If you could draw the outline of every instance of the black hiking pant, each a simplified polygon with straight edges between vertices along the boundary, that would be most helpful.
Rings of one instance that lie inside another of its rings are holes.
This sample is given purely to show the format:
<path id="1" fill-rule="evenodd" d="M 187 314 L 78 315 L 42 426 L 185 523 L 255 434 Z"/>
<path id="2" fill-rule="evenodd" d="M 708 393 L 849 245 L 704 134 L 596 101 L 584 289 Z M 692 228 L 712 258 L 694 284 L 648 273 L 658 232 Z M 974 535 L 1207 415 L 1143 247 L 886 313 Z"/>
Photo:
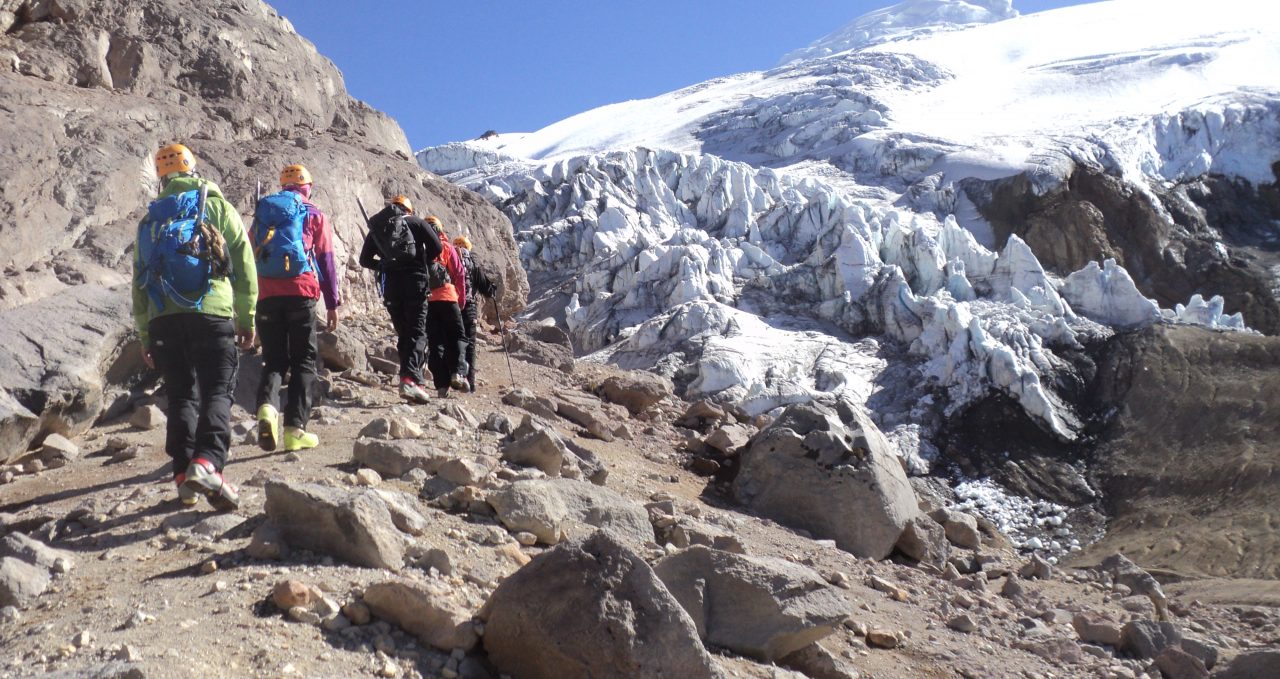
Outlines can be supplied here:
<path id="1" fill-rule="evenodd" d="M 149 325 L 151 352 L 156 366 L 163 376 L 168 399 L 166 451 L 173 461 L 175 475 L 183 472 L 195 457 L 205 458 L 221 471 L 226 463 L 230 440 L 230 413 L 238 366 L 234 326 L 231 319 L 198 313 L 179 313 L 155 318 Z"/>
<path id="2" fill-rule="evenodd" d="M 467 375 L 468 367 L 465 360 L 465 332 L 461 313 L 456 302 L 436 301 L 428 303 L 427 326 L 428 344 L 428 367 L 432 374 L 434 386 L 438 389 L 448 388 L 454 375 Z"/>
<path id="3" fill-rule="evenodd" d="M 427 304 L 428 284 L 425 272 L 404 272 L 392 271 L 386 273 L 384 281 L 384 305 L 387 309 L 398 338 L 397 346 L 400 362 L 400 378 L 408 377 L 419 383 L 423 381 L 422 371 L 424 354 L 427 338 Z"/>
<path id="4" fill-rule="evenodd" d="M 262 347 L 264 364 L 257 399 L 257 406 L 268 405 L 279 410 L 279 393 L 287 372 L 289 374 L 287 400 L 284 415 L 284 426 L 306 429 L 310 414 L 312 389 L 316 379 L 317 339 L 315 324 L 315 299 L 299 296 L 260 298 L 257 304 L 257 327 Z"/>
<path id="5" fill-rule="evenodd" d="M 478 298 L 471 301 L 462 312 L 462 316 L 464 332 L 464 344 L 465 348 L 464 359 L 468 369 L 466 378 L 474 390 L 476 367 L 475 357 L 476 347 L 477 319 Z"/>

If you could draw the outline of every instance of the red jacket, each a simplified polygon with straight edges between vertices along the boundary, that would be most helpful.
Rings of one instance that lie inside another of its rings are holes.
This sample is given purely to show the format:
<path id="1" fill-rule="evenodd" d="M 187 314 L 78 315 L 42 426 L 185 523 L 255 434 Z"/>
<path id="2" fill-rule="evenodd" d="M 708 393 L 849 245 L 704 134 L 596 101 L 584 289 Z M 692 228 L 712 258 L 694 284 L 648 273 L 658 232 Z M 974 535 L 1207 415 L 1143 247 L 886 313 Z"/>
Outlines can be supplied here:
<path id="1" fill-rule="evenodd" d="M 276 278 L 258 277 L 258 298 L 297 296 L 318 299 L 323 295 L 327 309 L 336 309 L 342 304 L 333 249 L 332 230 L 327 216 L 308 200 L 303 199 L 308 212 L 303 231 L 303 248 L 312 254 L 313 266 L 311 271 L 292 278 Z"/>
<path id="2" fill-rule="evenodd" d="M 466 275 L 465 268 L 461 259 L 446 238 L 441 238 L 442 251 L 436 261 L 444 265 L 452 282 L 442 287 L 431 291 L 428 298 L 428 302 L 443 301 L 449 301 L 457 303 L 460 308 L 465 308 L 466 302 Z"/>

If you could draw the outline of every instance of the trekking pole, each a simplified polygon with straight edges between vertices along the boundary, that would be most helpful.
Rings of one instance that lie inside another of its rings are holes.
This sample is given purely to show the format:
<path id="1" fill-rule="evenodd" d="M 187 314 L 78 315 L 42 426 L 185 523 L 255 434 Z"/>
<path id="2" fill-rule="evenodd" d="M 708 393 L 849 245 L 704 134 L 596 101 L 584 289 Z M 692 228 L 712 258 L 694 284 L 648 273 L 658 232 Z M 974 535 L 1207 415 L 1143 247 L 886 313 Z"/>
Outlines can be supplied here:
<path id="1" fill-rule="evenodd" d="M 503 346 L 513 390 L 517 388 L 508 348 L 507 337 L 501 313 L 501 295 L 502 291 L 499 286 L 497 293 L 497 297 L 492 298 L 495 304 L 495 308 L 502 340 Z"/>

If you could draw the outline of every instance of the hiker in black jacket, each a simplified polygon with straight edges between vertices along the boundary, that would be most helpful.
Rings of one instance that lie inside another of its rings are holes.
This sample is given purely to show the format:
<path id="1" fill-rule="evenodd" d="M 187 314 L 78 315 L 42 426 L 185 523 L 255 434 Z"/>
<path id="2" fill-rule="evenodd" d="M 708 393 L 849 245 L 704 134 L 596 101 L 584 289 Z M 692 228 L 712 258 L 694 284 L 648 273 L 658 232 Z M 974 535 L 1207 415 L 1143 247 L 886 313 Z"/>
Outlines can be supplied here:
<path id="1" fill-rule="evenodd" d="M 400 396 L 412 402 L 426 403 L 430 398 L 422 386 L 427 315 L 428 267 L 441 253 L 441 244 L 436 232 L 421 219 L 413 215 L 412 203 L 406 196 L 398 195 L 391 199 L 387 206 L 369 219 L 369 232 L 364 241 L 359 260 L 361 267 L 379 270 L 383 299 L 398 337 L 397 347 L 400 360 Z"/>
<path id="2" fill-rule="evenodd" d="M 467 303 L 463 311 L 463 318 L 466 344 L 465 357 L 469 370 L 467 377 L 470 393 L 476 392 L 476 370 L 475 353 L 478 310 L 481 296 L 492 298 L 497 290 L 497 286 L 482 269 L 472 253 L 472 243 L 467 236 L 461 235 L 454 238 L 453 243 L 461 257 L 466 271 L 467 283 Z"/>

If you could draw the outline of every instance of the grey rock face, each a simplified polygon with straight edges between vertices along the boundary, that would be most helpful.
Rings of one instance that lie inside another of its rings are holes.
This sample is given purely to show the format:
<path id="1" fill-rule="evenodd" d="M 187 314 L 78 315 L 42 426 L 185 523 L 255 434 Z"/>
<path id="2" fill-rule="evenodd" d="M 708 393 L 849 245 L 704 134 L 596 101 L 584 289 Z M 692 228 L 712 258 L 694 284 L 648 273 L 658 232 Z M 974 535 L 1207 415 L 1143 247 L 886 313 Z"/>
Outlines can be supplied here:
<path id="1" fill-rule="evenodd" d="M 654 532 L 644 507 L 608 489 L 586 482 L 567 479 L 518 480 L 506 488 L 492 493 L 487 498 L 502 523 L 513 532 L 526 531 L 534 534 L 542 544 L 557 544 L 563 533 L 569 533 L 571 537 L 601 529 L 611 532 L 616 538 L 635 550 L 654 540 Z"/>
<path id="2" fill-rule="evenodd" d="M 692 621 L 645 562 L 606 532 L 599 532 L 586 539 L 558 546 L 539 556 L 502 582 L 481 611 L 487 627 L 482 641 L 490 659 L 501 672 L 528 679 L 559 679 L 563 677 L 616 677 L 701 679 L 721 676 L 699 639 Z"/>
<path id="3" fill-rule="evenodd" d="M 915 494 L 889 443 L 864 412 L 841 405 L 841 412 L 815 403 L 788 407 L 778 419 L 754 438 L 751 445 L 740 453 L 741 467 L 732 489 L 740 502 L 781 523 L 808 531 L 818 537 L 834 539 L 840 548 L 859 556 L 879 559 L 889 555 L 908 522 L 919 513 Z"/>
<path id="4" fill-rule="evenodd" d="M 47 588 L 51 580 L 50 572 L 44 568 L 13 557 L 1 557 L 0 562 L 0 606 L 10 606 L 25 607 L 30 601 L 44 592 Z"/>
<path id="5" fill-rule="evenodd" d="M 1127 622 L 1122 628 L 1119 648 L 1139 658 L 1150 659 L 1157 657 L 1167 648 L 1180 646 L 1181 633 L 1173 623 L 1145 620 Z"/>
<path id="6" fill-rule="evenodd" d="M 947 508 L 940 508 L 931 513 L 931 517 L 943 526 L 947 540 L 957 546 L 970 549 L 977 549 L 981 543 L 981 535 L 977 526 L 977 521 L 974 516 L 958 510 Z"/>
<path id="7" fill-rule="evenodd" d="M 353 444 L 353 459 L 387 478 L 398 478 L 412 469 L 422 469 L 430 473 L 434 473 L 451 458 L 446 454 L 433 448 L 426 443 L 412 439 L 392 440 L 382 440 L 367 438 L 360 438 Z"/>
<path id="8" fill-rule="evenodd" d="M 25 451 L 33 439 L 44 431 L 73 437 L 87 430 L 104 406 L 105 374 L 123 354 L 129 329 L 129 304 L 124 290 L 84 285 L 71 294 L 0 312 L 0 375 L 9 398 L 0 397 L 0 442 L 7 444 L 0 452 L 0 463 L 7 463 Z"/>
<path id="9" fill-rule="evenodd" d="M 817 572 L 781 559 L 746 556 L 696 546 L 662 559 L 654 567 L 654 571 L 693 619 L 700 636 L 709 643 L 766 661 L 772 661 L 798 651 L 833 632 L 850 614 L 850 604 L 843 591 L 829 584 Z"/>
<path id="10" fill-rule="evenodd" d="M 270 523 L 289 546 L 327 553 L 358 565 L 399 571 L 404 565 L 405 539 L 385 501 L 373 490 L 350 493 L 313 484 L 271 482 L 266 485 L 266 514 Z"/>
<path id="11" fill-rule="evenodd" d="M 624 406 L 633 415 L 639 414 L 674 392 L 674 386 L 668 378 L 654 374 L 640 371 L 633 371 L 624 376 L 613 376 L 606 379 L 597 390 L 600 396 L 609 401 Z"/>
<path id="12" fill-rule="evenodd" d="M 1266 679 L 1273 677 L 1280 676 L 1280 650 L 1258 650 L 1238 655 L 1222 669 L 1214 674 L 1214 679 Z"/>
<path id="13" fill-rule="evenodd" d="M 0 541 L 0 557 L 12 557 L 33 565 L 46 569 L 53 569 L 58 559 L 64 559 L 67 564 L 74 564 L 74 558 L 71 552 L 51 547 L 40 541 L 20 533 L 11 533 Z"/>
<path id="14" fill-rule="evenodd" d="M 317 346 L 319 358 L 325 366 L 334 371 L 344 371 L 349 369 L 362 370 L 368 370 L 368 363 L 365 346 L 350 332 L 340 327 L 336 332 L 320 332 L 317 336 Z"/>
<path id="15" fill-rule="evenodd" d="M 544 339 L 545 332 L 539 329 L 544 326 L 530 327 L 523 325 L 509 335 L 509 349 L 512 357 L 546 367 L 554 368 L 570 374 L 574 371 L 574 360 L 572 347 L 563 344 L 550 342 Z"/>
<path id="16" fill-rule="evenodd" d="M 556 477 L 560 476 L 562 466 L 569 453 L 565 443 L 555 431 L 537 423 L 526 417 L 521 426 L 511 434 L 510 439 L 502 448 L 502 458 L 513 463 L 537 468 L 549 476 Z"/>
<path id="17" fill-rule="evenodd" d="M 471 620 L 471 613 L 456 602 L 449 586 L 433 581 L 401 580 L 374 584 L 365 591 L 363 601 L 375 616 L 398 625 L 426 644 L 447 651 L 458 649 L 468 652 L 477 644 L 478 638 Z"/>

